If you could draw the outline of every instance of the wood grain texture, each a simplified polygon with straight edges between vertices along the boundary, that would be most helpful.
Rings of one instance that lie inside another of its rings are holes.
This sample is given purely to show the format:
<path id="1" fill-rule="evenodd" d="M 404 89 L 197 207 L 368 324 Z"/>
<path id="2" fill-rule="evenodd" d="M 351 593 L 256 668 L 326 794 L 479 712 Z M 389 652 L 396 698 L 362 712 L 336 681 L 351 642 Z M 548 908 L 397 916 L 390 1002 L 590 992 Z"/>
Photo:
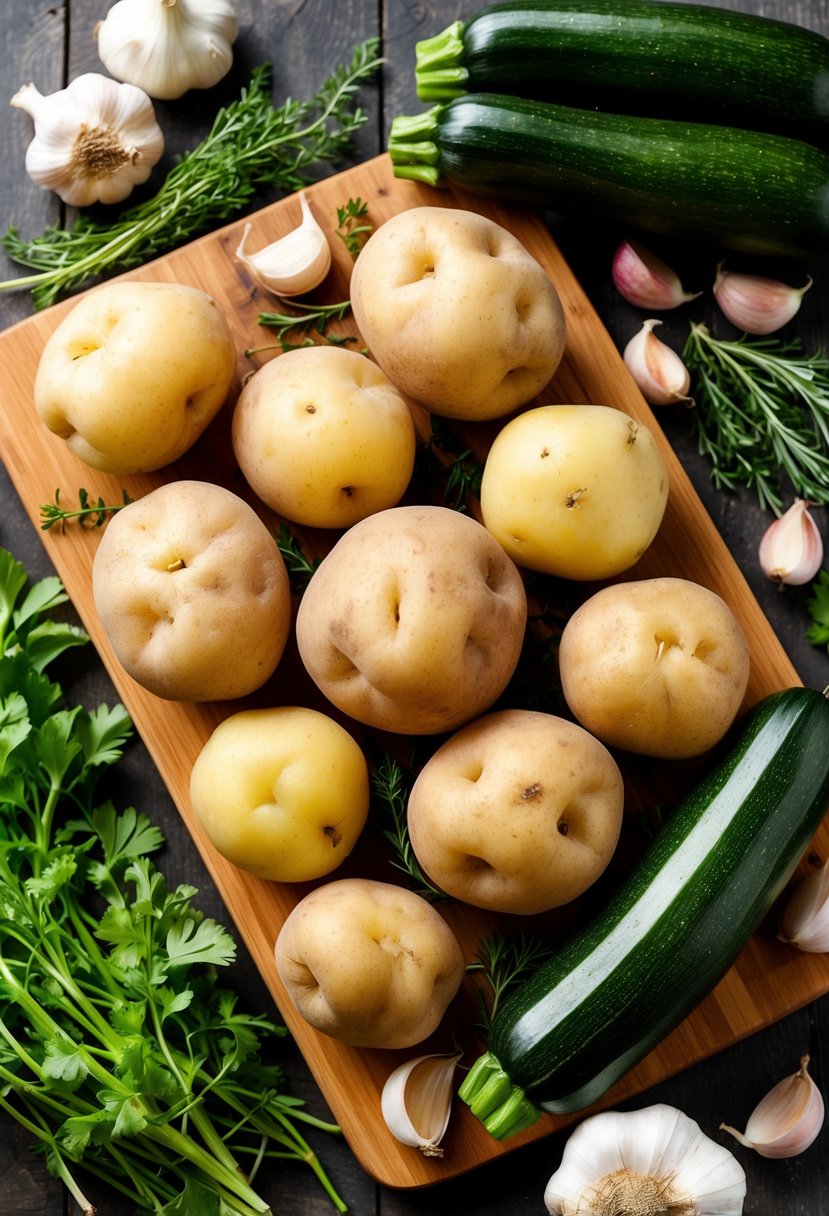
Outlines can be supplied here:
<path id="1" fill-rule="evenodd" d="M 119 667 L 95 614 L 91 596 L 91 564 L 100 533 L 79 529 L 44 533 L 44 543 L 178 807 L 222 897 L 364 1171 L 387 1186 L 418 1187 L 458 1175 L 547 1134 L 568 1121 L 546 1117 L 525 1135 L 497 1144 L 463 1107 L 453 1123 L 445 1159 L 427 1161 L 393 1141 L 379 1116 L 379 1092 L 399 1053 L 357 1051 L 319 1035 L 297 1017 L 276 976 L 271 952 L 280 923 L 308 888 L 261 882 L 224 861 L 204 839 L 190 807 L 188 791 L 190 766 L 215 725 L 239 704 L 180 704 L 161 701 L 132 682 Z M 777 688 L 798 682 L 797 674 L 651 412 L 628 375 L 617 350 L 542 222 L 535 216 L 394 180 L 385 155 L 311 187 L 308 198 L 322 223 L 332 229 L 338 207 L 350 197 L 366 198 L 375 225 L 401 209 L 422 204 L 476 208 L 512 230 L 547 269 L 564 303 L 569 340 L 564 363 L 539 401 L 590 401 L 619 407 L 656 432 L 672 478 L 669 505 L 657 540 L 636 568 L 637 578 L 666 572 L 702 582 L 725 597 L 743 625 L 753 658 L 747 704 Z M 141 477 L 113 478 L 88 470 L 32 415 L 32 384 L 43 342 L 75 303 L 67 300 L 0 335 L 0 358 L 7 370 L 7 407 L 0 422 L 0 438 L 7 468 L 34 520 L 57 486 L 70 487 L 82 480 L 91 494 L 112 501 L 124 487 L 134 499 L 171 478 L 199 477 L 222 483 L 246 497 L 274 529 L 279 523 L 241 483 L 227 437 L 232 401 L 192 450 L 174 467 Z M 828 960 L 784 948 L 764 929 L 701 1008 L 606 1097 L 605 1105 L 630 1097 L 829 990 Z M 263 341 L 256 314 L 269 304 L 232 259 L 242 224 L 233 224 L 126 276 L 131 279 L 184 282 L 209 291 L 230 321 L 239 353 L 239 379 L 269 355 L 247 360 L 242 351 Z M 318 702 L 314 690 L 290 657 L 252 701 L 258 704 Z M 473 1059 L 481 1047 L 468 1030 L 475 1017 L 468 988 L 430 1045 L 442 1050 L 454 1035 Z M 297 201 L 291 197 L 253 216 L 252 247 L 274 239 L 297 223 Z M 445 913 L 471 961 L 481 937 L 498 922 L 471 908 L 450 905 Z M 635 815 L 640 792 L 667 778 L 654 766 L 620 759 L 629 781 L 628 815 Z M 358 847 L 341 873 L 363 873 L 392 878 L 393 871 L 376 871 L 371 849 Z M 347 295 L 350 264 L 343 249 L 325 293 L 335 300 Z M 294 529 L 307 552 L 321 553 L 334 541 L 332 534 Z M 466 426 L 461 435 L 483 456 L 489 428 Z M 677 765 L 667 777 L 673 790 L 689 779 L 689 771 Z M 549 927 L 553 932 L 575 913 L 570 907 L 562 919 L 551 914 Z M 821 836 L 814 848 L 822 854 L 828 842 Z"/>

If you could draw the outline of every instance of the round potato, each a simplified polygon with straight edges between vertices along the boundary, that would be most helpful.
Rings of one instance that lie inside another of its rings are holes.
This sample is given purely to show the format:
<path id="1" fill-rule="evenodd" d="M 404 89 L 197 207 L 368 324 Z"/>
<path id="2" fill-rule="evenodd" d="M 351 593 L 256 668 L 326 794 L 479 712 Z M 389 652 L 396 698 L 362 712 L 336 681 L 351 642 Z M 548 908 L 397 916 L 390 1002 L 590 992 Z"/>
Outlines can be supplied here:
<path id="1" fill-rule="evenodd" d="M 611 859 L 618 840 L 625 800 L 621 772 L 605 746 L 578 725 L 546 713 L 518 709 L 489 714 L 464 727 L 439 748 L 421 770 L 411 790 L 407 812 L 409 835 L 417 860 L 435 884 L 450 895 L 472 905 L 505 913 L 536 914 L 572 901 L 596 881 Z"/>
<path id="2" fill-rule="evenodd" d="M 401 212 L 377 228 L 361 251 L 351 278 L 351 300 L 357 325 L 374 358 L 399 389 L 440 415 L 477 421 L 500 417 L 536 396 L 548 383 L 559 366 L 565 347 L 565 319 L 559 296 L 544 269 L 512 233 L 486 217 L 464 210 L 425 206 Z"/>
<path id="3" fill-rule="evenodd" d="M 364 356 L 338 347 L 313 346 L 288 352 L 263 365 L 247 382 L 237 402 L 231 427 L 234 453 L 245 478 L 259 498 L 284 518 L 306 525 L 327 528 L 345 528 L 372 513 L 396 505 L 408 485 L 414 465 L 416 438 L 411 412 L 402 397 L 378 366 Z"/>
<path id="4" fill-rule="evenodd" d="M 669 491 L 669 472 L 651 432 L 619 409 L 601 405 L 552 405 L 533 408 L 509 421 L 496 436 L 485 463 L 481 489 L 481 507 L 484 523 L 518 565 L 573 580 L 597 580 L 616 575 L 634 565 L 652 542 L 662 521 Z"/>
<path id="5" fill-rule="evenodd" d="M 188 701 L 224 700 L 244 696 L 261 686 L 274 671 L 282 655 L 291 625 L 290 587 L 285 565 L 275 540 L 250 506 L 230 491 L 206 481 L 169 482 L 120 510 L 108 523 L 95 554 L 92 583 L 95 609 L 119 662 L 138 683 L 164 699 Z"/>
<path id="6" fill-rule="evenodd" d="M 356 1047 L 405 1048 L 425 1040 L 437 1027 L 463 979 L 464 961 L 460 945 L 444 919 L 425 899 L 404 888 L 372 879 L 338 879 L 314 889 L 291 911 L 276 939 L 275 958 L 278 973 L 292 1003 L 306 1022 L 325 1034 Z"/>
<path id="7" fill-rule="evenodd" d="M 35 407 L 48 429 L 65 439 L 70 450 L 88 465 L 109 473 L 126 474 L 155 470 L 179 458 L 203 432 L 226 399 L 235 374 L 236 357 L 233 339 L 227 322 L 210 295 L 189 286 L 159 282 L 125 282 L 106 284 L 81 299 L 59 324 L 46 343 L 39 361 L 34 388 Z"/>
<path id="8" fill-rule="evenodd" d="M 235 865 L 266 880 L 297 882 L 320 878 L 337 868 L 350 854 L 365 824 L 369 802 L 369 783 L 367 765 L 360 747 L 347 731 L 329 717 L 308 707 L 284 707 L 244 710 L 228 717 L 214 730 L 196 760 L 191 773 L 190 796 L 196 816 L 215 849 Z"/>
<path id="9" fill-rule="evenodd" d="M 746 690 L 750 666 L 749 652 L 742 630 L 728 605 L 715 592 L 689 580 L 665 577 L 614 584 L 599 591 L 578 608 L 564 627 L 559 650 L 561 686 L 569 708 L 584 727 L 606 743 L 636 753 L 665 758 L 691 757 L 705 752 L 721 739 L 738 713 Z"/>
<path id="10" fill-rule="evenodd" d="M 515 566 L 486 530 L 473 519 L 443 506 L 411 506 L 384 510 L 354 525 L 339 540 L 314 573 L 301 599 L 295 630 L 300 656 L 312 679 L 331 702 L 353 718 L 377 728 L 415 735 L 451 730 L 486 709 L 504 689 L 517 663 L 523 642 L 527 610 L 524 586 Z"/>

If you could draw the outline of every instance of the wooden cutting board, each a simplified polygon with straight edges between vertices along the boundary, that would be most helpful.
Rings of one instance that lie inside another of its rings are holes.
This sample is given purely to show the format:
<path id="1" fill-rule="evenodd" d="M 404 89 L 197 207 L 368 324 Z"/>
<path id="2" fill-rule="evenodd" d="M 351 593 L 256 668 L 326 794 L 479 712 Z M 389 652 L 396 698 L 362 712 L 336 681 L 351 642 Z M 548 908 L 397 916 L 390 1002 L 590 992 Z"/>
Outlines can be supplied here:
<path id="1" fill-rule="evenodd" d="M 562 1126 L 568 1120 L 546 1116 L 534 1128 L 502 1144 L 492 1139 L 462 1104 L 457 1104 L 442 1159 L 427 1159 L 391 1138 L 380 1116 L 379 1095 L 387 1075 L 403 1058 L 429 1050 L 447 1050 L 457 1038 L 470 1064 L 482 1048 L 475 1034 L 474 978 L 469 978 L 439 1031 L 422 1047 L 402 1053 L 350 1049 L 313 1031 L 296 1016 L 280 985 L 273 962 L 273 944 L 283 919 L 309 888 L 267 883 L 240 871 L 218 855 L 202 835 L 190 809 L 188 788 L 191 765 L 215 725 L 240 704 L 196 705 L 164 702 L 137 686 L 120 668 L 96 619 L 91 594 L 91 565 L 100 532 L 73 526 L 41 533 L 43 542 L 198 847 L 236 925 L 360 1163 L 371 1176 L 391 1187 L 420 1187 L 462 1173 Z M 669 573 L 705 584 L 725 598 L 739 618 L 751 648 L 752 668 L 746 705 L 770 692 L 799 682 L 795 671 L 606 332 L 541 220 L 533 214 L 395 180 L 385 155 L 310 187 L 308 196 L 317 217 L 331 234 L 335 261 L 331 276 L 314 298 L 331 302 L 347 298 L 351 260 L 335 233 L 337 208 L 358 197 L 366 201 L 375 227 L 400 210 L 423 204 L 476 209 L 512 230 L 547 269 L 562 299 L 569 329 L 563 365 L 539 402 L 592 402 L 620 407 L 654 431 L 670 470 L 671 490 L 666 516 L 656 541 L 635 569 L 635 578 Z M 172 478 L 191 477 L 220 482 L 247 498 L 273 527 L 278 522 L 245 488 L 232 457 L 228 425 L 240 381 L 275 352 L 246 356 L 246 350 L 273 342 L 273 333 L 258 326 L 258 312 L 275 308 L 273 300 L 260 292 L 233 257 L 244 226 L 240 220 L 124 277 L 195 285 L 212 294 L 230 322 L 238 344 L 238 379 L 225 410 L 179 464 L 148 476 L 118 478 L 99 474 L 82 464 L 37 420 L 32 403 L 33 379 L 44 342 L 75 301 L 65 301 L 0 334 L 0 352 L 5 390 L 0 429 L 3 459 L 34 525 L 40 525 L 40 504 L 51 502 L 59 486 L 64 503 L 73 501 L 80 486 L 109 502 L 120 501 L 124 488 L 134 499 Z M 609 1093 L 601 1105 L 611 1106 L 750 1034 L 829 990 L 829 958 L 803 954 L 776 941 L 771 923 L 758 932 L 719 986 L 673 1034 Z M 693 766 L 658 767 L 619 757 L 627 782 L 629 825 L 622 838 L 635 841 L 634 821 L 661 780 L 671 798 L 694 777 Z M 495 929 L 514 930 L 519 922 L 450 903 L 441 907 L 472 961 L 481 938 Z M 248 248 L 256 250 L 293 228 L 300 221 L 297 198 L 287 198 L 253 215 Z M 375 825 L 371 825 L 339 876 L 364 873 L 396 881 Z M 256 699 L 257 704 L 300 702 L 313 696 L 296 663 L 284 662 Z M 336 537 L 292 528 L 309 557 L 324 553 Z M 798 875 L 826 857 L 829 829 L 825 823 Z M 582 912 L 580 903 L 542 921 L 549 931 L 558 932 Z M 486 430 L 472 425 L 459 438 L 481 455 L 486 451 Z M 420 433 L 428 434 L 428 418 L 415 406 Z M 338 328 L 344 333 L 356 332 L 349 316 Z"/>

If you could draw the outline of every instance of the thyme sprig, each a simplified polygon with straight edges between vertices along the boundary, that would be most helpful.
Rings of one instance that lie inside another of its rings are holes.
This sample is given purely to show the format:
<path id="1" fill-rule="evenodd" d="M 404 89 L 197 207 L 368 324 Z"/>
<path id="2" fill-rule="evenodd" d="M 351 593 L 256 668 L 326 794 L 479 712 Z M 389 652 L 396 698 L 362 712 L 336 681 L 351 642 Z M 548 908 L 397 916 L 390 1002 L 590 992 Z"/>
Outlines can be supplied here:
<path id="1" fill-rule="evenodd" d="M 276 108 L 270 98 L 271 68 L 267 64 L 257 67 L 239 98 L 219 111 L 208 135 L 173 166 L 156 195 L 123 212 L 116 223 L 99 223 L 82 214 L 68 230 L 55 225 L 31 240 L 23 241 L 12 227 L 0 240 L 13 260 L 38 272 L 0 283 L 0 290 L 31 288 L 34 305 L 40 309 L 109 271 L 123 271 L 149 260 L 241 212 L 261 188 L 295 191 L 307 184 L 315 167 L 340 161 L 351 148 L 353 134 L 365 123 L 367 115 L 354 99 L 360 85 L 376 72 L 382 61 L 378 56 L 378 39 L 371 39 L 357 46 L 350 62 L 335 69 L 310 101 L 287 100 Z"/>
<path id="2" fill-rule="evenodd" d="M 755 490 L 762 508 L 781 514 L 783 506 L 783 477 L 789 480 L 793 492 L 817 505 L 829 504 L 829 359 L 820 354 L 805 356 L 797 343 L 786 343 L 774 338 L 752 339 L 745 335 L 735 340 L 716 339 L 703 324 L 693 324 L 682 357 L 695 378 L 693 418 L 700 452 L 711 461 L 713 482 L 717 488 L 735 489 L 740 484 Z"/>
<path id="3" fill-rule="evenodd" d="M 286 566 L 293 590 L 299 594 L 303 592 L 322 559 L 310 559 L 306 557 L 297 539 L 290 531 L 285 523 L 281 523 L 277 537 L 277 544 Z"/>
<path id="4" fill-rule="evenodd" d="M 391 864 L 408 876 L 412 889 L 418 894 L 432 902 L 447 900 L 447 894 L 432 884 L 420 867 L 412 848 L 407 826 L 406 809 L 410 788 L 400 764 L 387 754 L 372 772 L 371 777 L 372 790 L 391 826 L 382 829 L 382 837 L 392 845 L 395 857 Z"/>
<path id="5" fill-rule="evenodd" d="M 359 197 L 355 199 L 349 198 L 345 206 L 337 208 L 337 217 L 338 223 L 337 234 L 344 243 L 347 250 L 352 259 L 356 260 L 365 242 L 373 230 L 373 225 L 368 219 L 368 204 Z"/>
<path id="6" fill-rule="evenodd" d="M 64 508 L 60 502 L 60 489 L 57 488 L 52 503 L 40 504 L 41 530 L 46 531 L 59 524 L 62 529 L 69 520 L 77 520 L 82 527 L 101 528 L 109 517 L 133 501 L 127 492 L 123 490 L 123 498 L 120 503 L 108 504 L 100 496 L 95 500 L 91 499 L 86 488 L 78 488 L 78 508 Z"/>
<path id="7" fill-rule="evenodd" d="M 493 1017 L 504 999 L 515 986 L 537 969 L 553 952 L 553 947 L 549 941 L 534 936 L 521 930 L 514 938 L 498 933 L 490 935 L 481 941 L 475 960 L 467 965 L 467 971 L 480 973 L 486 984 L 476 987 L 475 993 L 480 1021 L 476 1024 L 486 1038 Z"/>
<path id="8" fill-rule="evenodd" d="M 357 335 L 338 335 L 330 332 L 329 327 L 332 323 L 344 319 L 351 310 L 351 300 L 348 299 L 330 304 L 307 304 L 291 300 L 290 305 L 294 312 L 267 311 L 259 314 L 258 322 L 261 326 L 276 328 L 277 344 L 283 352 L 302 346 L 315 345 L 315 340 L 309 336 L 299 343 L 291 341 L 291 334 L 307 335 L 310 330 L 334 345 L 345 345 L 358 340 Z M 249 348 L 245 351 L 246 357 L 274 348 L 273 344 Z"/>

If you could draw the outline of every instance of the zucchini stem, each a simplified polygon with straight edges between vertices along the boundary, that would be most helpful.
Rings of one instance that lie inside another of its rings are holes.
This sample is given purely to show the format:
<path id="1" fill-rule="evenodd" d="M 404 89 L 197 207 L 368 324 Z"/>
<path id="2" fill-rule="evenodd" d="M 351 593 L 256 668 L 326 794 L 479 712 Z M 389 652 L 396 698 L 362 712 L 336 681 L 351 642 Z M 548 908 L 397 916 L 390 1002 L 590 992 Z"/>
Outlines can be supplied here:
<path id="1" fill-rule="evenodd" d="M 395 177 L 421 181 L 434 187 L 440 183 L 441 175 L 439 166 L 440 152 L 434 137 L 442 106 L 438 105 L 420 114 L 411 116 L 396 116 L 392 121 L 389 138 L 388 152 L 393 165 Z"/>
<path id="2" fill-rule="evenodd" d="M 488 1051 L 476 1060 L 458 1090 L 458 1096 L 468 1105 L 473 1113 L 495 1139 L 502 1139 L 515 1135 L 536 1123 L 541 1116 L 541 1111 L 526 1096 L 523 1090 L 512 1082 L 494 1055 Z"/>
<path id="3" fill-rule="evenodd" d="M 469 73 L 462 63 L 464 52 L 463 34 L 464 23 L 457 19 L 437 35 L 417 42 L 415 48 L 415 77 L 418 98 L 425 101 L 444 101 L 460 95 L 466 91 Z"/>

